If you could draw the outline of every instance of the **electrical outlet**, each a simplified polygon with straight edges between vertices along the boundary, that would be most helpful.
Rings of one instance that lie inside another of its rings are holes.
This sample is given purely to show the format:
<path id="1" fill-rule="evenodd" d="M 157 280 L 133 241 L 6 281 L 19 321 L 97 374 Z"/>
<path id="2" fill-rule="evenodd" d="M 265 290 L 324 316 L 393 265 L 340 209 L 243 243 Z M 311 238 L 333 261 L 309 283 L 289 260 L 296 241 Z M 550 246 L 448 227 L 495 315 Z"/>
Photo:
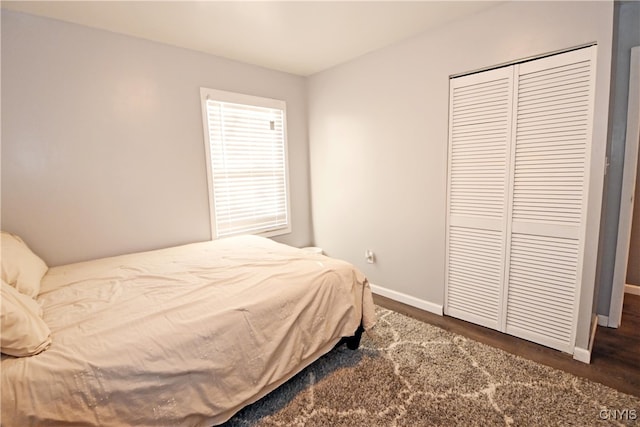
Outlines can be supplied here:
<path id="1" fill-rule="evenodd" d="M 368 249 L 366 250 L 365 251 L 365 259 L 367 263 L 371 264 L 375 263 L 375 256 L 374 252 Z"/>

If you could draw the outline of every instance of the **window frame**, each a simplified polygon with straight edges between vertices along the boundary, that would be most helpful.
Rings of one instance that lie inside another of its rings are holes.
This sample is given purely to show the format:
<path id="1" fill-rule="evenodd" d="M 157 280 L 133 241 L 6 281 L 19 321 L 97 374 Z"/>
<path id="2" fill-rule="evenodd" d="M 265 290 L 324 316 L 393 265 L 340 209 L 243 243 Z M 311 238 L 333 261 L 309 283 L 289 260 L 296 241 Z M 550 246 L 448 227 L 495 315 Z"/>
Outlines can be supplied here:
<path id="1" fill-rule="evenodd" d="M 211 236 L 211 240 L 243 234 L 251 234 L 266 237 L 271 237 L 291 233 L 291 210 L 289 176 L 287 119 L 286 101 L 281 100 L 201 87 L 200 92 L 205 151 L 205 157 L 207 173 L 207 189 L 209 204 L 209 213 Z M 219 236 L 216 220 L 216 210 L 214 192 L 214 176 L 212 163 L 207 104 L 207 100 L 246 105 L 256 107 L 277 109 L 282 110 L 284 162 L 286 217 L 286 225 L 259 232 L 252 232 L 246 231 Z"/>

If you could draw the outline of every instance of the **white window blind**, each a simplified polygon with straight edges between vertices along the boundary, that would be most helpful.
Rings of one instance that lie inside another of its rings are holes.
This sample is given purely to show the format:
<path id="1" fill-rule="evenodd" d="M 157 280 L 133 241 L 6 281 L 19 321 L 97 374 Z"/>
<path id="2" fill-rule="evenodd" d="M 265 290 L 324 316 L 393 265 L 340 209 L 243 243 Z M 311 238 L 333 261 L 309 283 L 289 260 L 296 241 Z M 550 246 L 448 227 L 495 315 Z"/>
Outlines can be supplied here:
<path id="1" fill-rule="evenodd" d="M 207 146 L 207 159 L 209 179 L 209 191 L 212 226 L 216 237 L 248 233 L 253 234 L 272 235 L 290 232 L 286 132 L 286 109 L 284 101 L 268 99 L 207 89 L 202 89 L 203 116 Z"/>

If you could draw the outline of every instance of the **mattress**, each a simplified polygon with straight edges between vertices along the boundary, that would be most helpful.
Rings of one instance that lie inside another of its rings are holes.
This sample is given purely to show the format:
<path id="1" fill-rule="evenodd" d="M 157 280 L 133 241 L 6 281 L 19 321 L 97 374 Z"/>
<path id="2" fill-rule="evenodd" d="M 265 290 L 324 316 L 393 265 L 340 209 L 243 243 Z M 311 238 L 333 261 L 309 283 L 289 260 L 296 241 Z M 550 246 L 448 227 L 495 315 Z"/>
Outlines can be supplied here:
<path id="1" fill-rule="evenodd" d="M 335 346 L 342 337 L 352 336 L 361 323 L 367 330 L 375 324 L 374 308 L 368 283 L 362 273 L 346 262 L 307 252 L 255 236 L 242 236 L 148 252 L 126 255 L 51 268 L 43 278 L 37 301 L 43 308 L 43 316 L 52 333 L 52 343 L 49 349 L 35 356 L 19 358 L 2 355 L 1 384 L 2 426 L 50 425 L 141 426 L 208 426 L 224 422 L 243 407 L 261 398 Z"/>

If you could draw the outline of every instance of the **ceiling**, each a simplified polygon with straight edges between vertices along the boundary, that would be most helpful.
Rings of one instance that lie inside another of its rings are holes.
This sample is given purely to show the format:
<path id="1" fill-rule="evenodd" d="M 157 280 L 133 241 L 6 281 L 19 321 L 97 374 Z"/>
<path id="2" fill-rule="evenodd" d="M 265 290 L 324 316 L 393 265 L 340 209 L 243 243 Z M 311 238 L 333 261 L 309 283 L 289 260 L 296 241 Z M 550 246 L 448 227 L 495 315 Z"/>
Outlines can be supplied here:
<path id="1" fill-rule="evenodd" d="M 468 15 L 474 14 L 503 2 L 499 1 L 231 1 L 2 1 L 2 8 L 43 16 L 190 49 L 289 73 L 307 76 L 375 50 Z"/>

